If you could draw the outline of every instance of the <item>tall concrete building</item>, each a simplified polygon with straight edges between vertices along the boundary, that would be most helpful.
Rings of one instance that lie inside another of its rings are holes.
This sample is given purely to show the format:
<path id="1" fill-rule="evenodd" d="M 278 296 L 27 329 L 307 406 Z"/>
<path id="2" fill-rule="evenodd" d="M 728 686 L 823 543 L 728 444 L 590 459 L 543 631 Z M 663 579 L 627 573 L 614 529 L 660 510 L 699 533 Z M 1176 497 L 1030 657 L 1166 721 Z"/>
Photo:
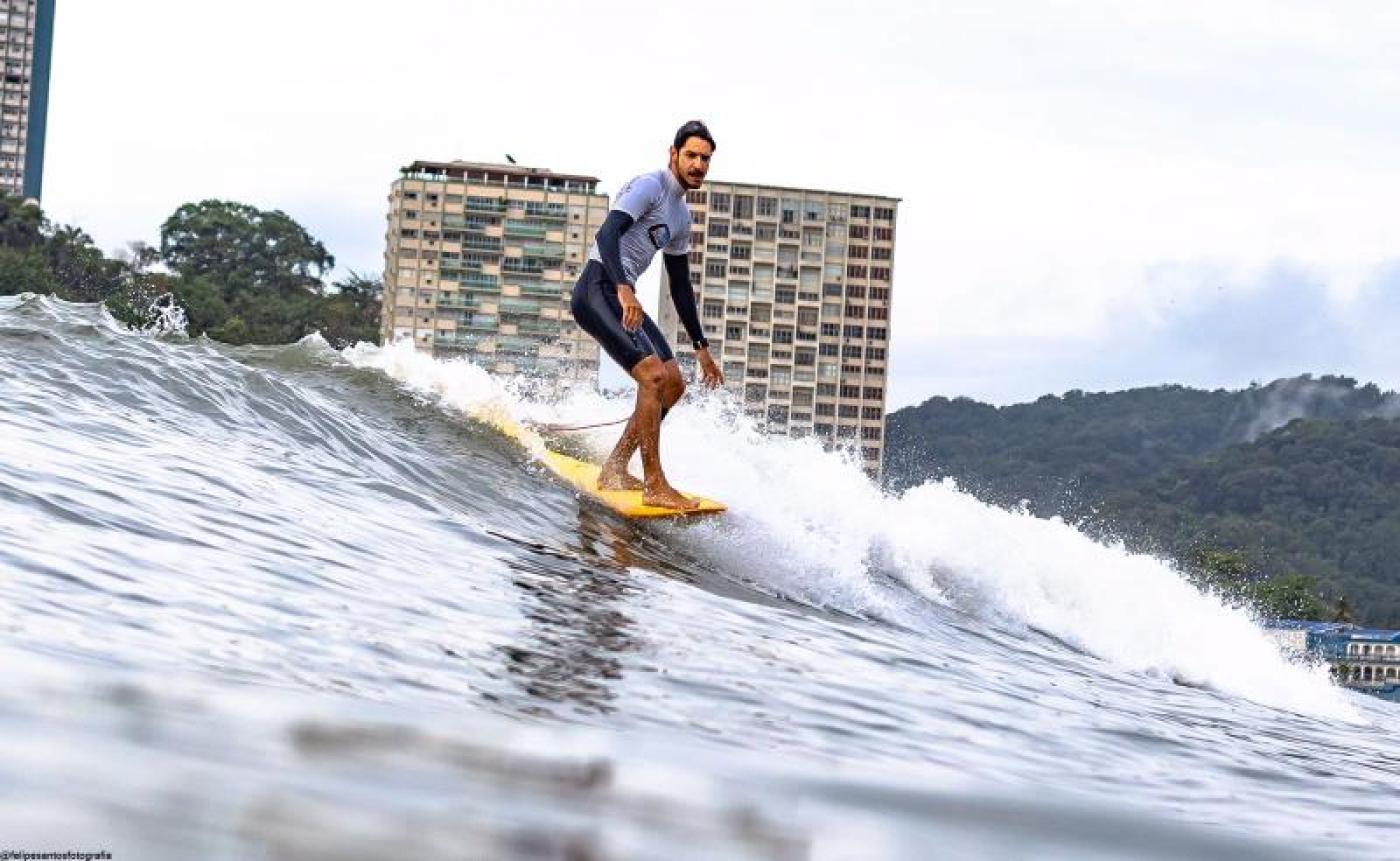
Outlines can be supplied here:
<path id="1" fill-rule="evenodd" d="M 403 169 L 389 196 L 382 322 L 384 341 L 411 338 L 417 347 L 439 356 L 468 355 L 478 364 L 497 373 L 533 373 L 578 380 L 597 380 L 599 352 L 596 342 L 574 324 L 568 305 L 572 287 L 587 258 L 588 247 L 607 214 L 609 199 L 596 191 L 598 179 L 519 166 L 456 161 L 449 163 L 418 161 Z"/>
<path id="2" fill-rule="evenodd" d="M 4 75 L 0 82 L 0 192 L 37 200 L 41 198 L 48 94 L 54 22 L 55 0 L 0 0 L 0 52 L 4 58 Z"/>
<path id="3" fill-rule="evenodd" d="M 727 386 L 744 399 L 747 414 L 764 421 L 770 432 L 798 437 L 814 435 L 831 445 L 857 447 L 867 473 L 880 475 L 884 442 L 886 379 L 897 199 L 817 190 L 712 182 L 687 196 L 694 219 L 690 265 L 702 321 L 712 353 L 722 364 Z M 660 326 L 684 361 L 693 362 L 693 352 L 668 296 L 669 285 L 663 275 Z"/>

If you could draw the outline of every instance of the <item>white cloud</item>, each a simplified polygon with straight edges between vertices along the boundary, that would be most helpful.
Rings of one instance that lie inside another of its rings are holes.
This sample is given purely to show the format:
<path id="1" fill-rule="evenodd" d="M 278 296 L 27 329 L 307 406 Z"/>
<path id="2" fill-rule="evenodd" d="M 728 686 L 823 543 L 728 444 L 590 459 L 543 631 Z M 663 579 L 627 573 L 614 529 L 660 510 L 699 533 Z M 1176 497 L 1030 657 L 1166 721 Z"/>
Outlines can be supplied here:
<path id="1" fill-rule="evenodd" d="M 55 219 L 83 225 L 108 249 L 135 238 L 156 239 L 160 221 L 184 201 L 222 196 L 285 209 L 325 241 L 344 267 L 377 271 L 382 257 L 384 198 L 399 166 L 417 158 L 500 160 L 509 151 L 521 162 L 599 176 L 607 189 L 662 162 L 668 135 L 682 119 L 703 115 L 719 137 L 714 178 L 874 192 L 902 197 L 893 336 L 896 404 L 931 395 L 1089 387 L 1072 355 L 1121 332 L 1124 308 L 1162 327 L 1196 296 L 1220 286 L 1243 292 L 1280 258 L 1312 271 L 1336 302 L 1368 301 L 1367 278 L 1392 256 L 1400 222 L 1400 123 L 1392 109 L 1400 90 L 1392 48 L 1400 34 L 1400 8 L 1361 2 L 1082 2 L 685 4 L 402 1 L 394 5 L 252 0 L 232 5 L 154 1 L 136 6 L 69 0 L 59 8 L 44 205 Z M 1026 342 L 1054 353 L 1037 367 L 1018 361 Z M 1143 359 L 1167 374 L 1194 370 L 1158 355 Z M 1365 313 L 1353 313 L 1356 340 L 1375 340 Z M 1021 372 L 995 386 L 987 374 Z"/>

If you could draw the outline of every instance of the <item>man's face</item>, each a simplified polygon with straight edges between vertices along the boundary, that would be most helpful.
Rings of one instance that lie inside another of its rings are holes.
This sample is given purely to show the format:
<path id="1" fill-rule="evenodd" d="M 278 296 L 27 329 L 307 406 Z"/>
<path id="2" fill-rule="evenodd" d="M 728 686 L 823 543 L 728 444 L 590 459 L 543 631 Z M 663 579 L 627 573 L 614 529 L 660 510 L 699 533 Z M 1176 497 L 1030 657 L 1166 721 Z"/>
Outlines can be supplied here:
<path id="1" fill-rule="evenodd" d="M 703 183 L 709 169 L 712 149 L 708 142 L 698 137 L 689 137 L 680 148 L 671 147 L 671 169 L 686 190 L 698 189 Z"/>

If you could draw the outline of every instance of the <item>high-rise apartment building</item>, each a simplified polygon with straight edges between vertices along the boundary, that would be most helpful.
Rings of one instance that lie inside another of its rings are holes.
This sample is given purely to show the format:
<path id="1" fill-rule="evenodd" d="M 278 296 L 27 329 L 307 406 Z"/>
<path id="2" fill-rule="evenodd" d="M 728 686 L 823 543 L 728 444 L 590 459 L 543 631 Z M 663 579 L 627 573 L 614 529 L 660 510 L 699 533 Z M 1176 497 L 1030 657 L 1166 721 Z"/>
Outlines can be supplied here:
<path id="1" fill-rule="evenodd" d="M 587 258 L 588 246 L 607 215 L 608 197 L 596 191 L 598 179 L 512 165 L 418 161 L 404 169 L 390 190 L 381 333 L 386 342 L 410 337 L 417 347 L 440 356 L 467 355 L 476 363 L 496 373 L 538 373 L 569 379 L 597 381 L 599 347 L 574 323 L 568 306 L 572 287 Z"/>
<path id="2" fill-rule="evenodd" d="M 0 192 L 37 200 L 41 197 L 49 79 L 51 62 L 55 0 L 0 0 L 0 53 L 4 59 L 4 73 L 0 83 Z"/>
<path id="3" fill-rule="evenodd" d="M 690 267 L 701 318 L 712 353 L 722 364 L 727 386 L 743 398 L 748 414 L 765 422 L 769 432 L 799 437 L 813 435 L 833 445 L 857 448 L 867 473 L 880 475 L 884 442 L 886 382 L 897 198 L 711 181 L 687 196 L 693 216 Z M 681 360 L 693 362 L 693 353 L 668 296 L 669 285 L 663 275 L 660 328 L 675 343 Z"/>

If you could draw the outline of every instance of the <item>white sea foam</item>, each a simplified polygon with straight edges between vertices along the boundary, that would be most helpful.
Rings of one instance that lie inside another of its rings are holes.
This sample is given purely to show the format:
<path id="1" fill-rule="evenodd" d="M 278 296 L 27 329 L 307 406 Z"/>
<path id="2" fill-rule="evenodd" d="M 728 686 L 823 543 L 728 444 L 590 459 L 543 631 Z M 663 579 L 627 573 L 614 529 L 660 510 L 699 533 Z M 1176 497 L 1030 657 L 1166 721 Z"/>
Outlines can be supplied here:
<path id="1" fill-rule="evenodd" d="M 674 485 L 723 500 L 731 509 L 724 519 L 675 533 L 739 578 L 764 578 L 760 586 L 849 612 L 881 613 L 898 602 L 872 571 L 876 566 L 926 599 L 1043 630 L 1124 669 L 1182 680 L 1290 711 L 1322 717 L 1360 720 L 1346 695 L 1327 680 L 1324 670 L 1290 663 L 1249 615 L 1195 589 L 1167 562 L 1093 541 L 1068 525 L 986 505 L 947 482 L 925 484 L 896 497 L 883 493 L 846 454 L 824 451 L 816 441 L 770 436 L 757 429 L 726 394 L 691 395 L 666 420 L 662 460 Z M 626 417 L 632 406 L 627 396 L 604 396 L 580 387 L 555 389 L 549 397 L 524 395 L 522 386 L 498 379 L 465 360 L 439 361 L 403 343 L 381 348 L 364 344 L 345 350 L 345 357 L 356 366 L 377 368 L 449 409 L 486 420 L 497 410 L 514 418 L 575 425 Z M 601 455 L 616 437 L 616 427 L 586 433 L 590 446 Z"/>

